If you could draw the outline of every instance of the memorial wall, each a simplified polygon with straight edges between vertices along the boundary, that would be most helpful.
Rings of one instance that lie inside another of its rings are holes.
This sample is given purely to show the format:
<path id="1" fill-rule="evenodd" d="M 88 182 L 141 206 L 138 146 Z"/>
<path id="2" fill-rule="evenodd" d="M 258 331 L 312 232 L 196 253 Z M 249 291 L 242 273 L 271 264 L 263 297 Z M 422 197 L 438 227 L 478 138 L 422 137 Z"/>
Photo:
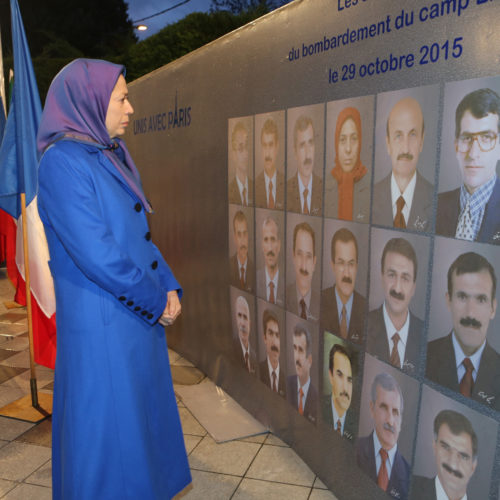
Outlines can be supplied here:
<path id="1" fill-rule="evenodd" d="M 339 499 L 396 498 L 499 498 L 500 346 L 500 316 L 497 312 L 498 279 L 500 272 L 500 180 L 496 178 L 500 156 L 500 3 L 496 0 L 391 1 L 380 0 L 298 0 L 128 85 L 135 112 L 126 140 L 139 166 L 146 191 L 155 211 L 150 220 L 153 237 L 184 287 L 183 314 L 176 325 L 166 330 L 170 345 L 196 364 L 252 414 L 295 449 Z"/>

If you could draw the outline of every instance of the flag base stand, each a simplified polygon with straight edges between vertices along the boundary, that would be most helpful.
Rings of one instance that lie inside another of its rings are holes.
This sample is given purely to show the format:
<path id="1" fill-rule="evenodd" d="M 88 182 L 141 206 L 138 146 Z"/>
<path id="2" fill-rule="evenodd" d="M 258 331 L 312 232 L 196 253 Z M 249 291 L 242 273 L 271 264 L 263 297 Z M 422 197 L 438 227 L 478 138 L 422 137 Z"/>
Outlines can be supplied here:
<path id="1" fill-rule="evenodd" d="M 52 414 L 52 406 L 53 398 L 52 394 L 38 393 L 38 404 L 36 408 L 32 404 L 32 396 L 29 394 L 0 408 L 0 416 L 3 416 L 29 422 L 34 423 L 38 423 L 47 418 Z"/>

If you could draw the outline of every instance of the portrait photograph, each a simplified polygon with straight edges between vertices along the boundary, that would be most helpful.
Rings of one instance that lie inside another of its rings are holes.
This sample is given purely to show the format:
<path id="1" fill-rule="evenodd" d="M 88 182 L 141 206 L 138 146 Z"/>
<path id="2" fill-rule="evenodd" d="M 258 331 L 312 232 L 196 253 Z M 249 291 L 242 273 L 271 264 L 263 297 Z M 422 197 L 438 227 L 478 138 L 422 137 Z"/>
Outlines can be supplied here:
<path id="1" fill-rule="evenodd" d="M 228 225 L 229 239 L 229 266 L 230 284 L 241 289 L 251 293 L 255 292 L 255 270 L 254 247 L 254 209 L 252 208 L 235 205 L 229 205 L 229 220 Z"/>
<path id="2" fill-rule="evenodd" d="M 323 203 L 323 176 L 324 154 L 324 103 L 288 109 L 287 114 L 287 197 L 287 211 L 308 215 L 321 216 Z"/>
<path id="3" fill-rule="evenodd" d="M 498 136 L 500 119 L 500 76 L 446 83 L 444 90 L 444 97 L 440 152 L 439 184 L 436 223 L 436 234 L 449 237 L 498 245 L 500 241 L 500 182 L 498 178 L 500 158 L 500 141 Z"/>
<path id="4" fill-rule="evenodd" d="M 366 332 L 367 340 L 366 348 L 367 352 L 392 365 L 401 369 L 412 375 L 417 375 L 420 370 L 420 354 L 424 338 L 424 320 L 426 316 L 426 299 L 430 244 L 430 238 L 422 235 L 372 227 L 371 240 L 369 309 Z"/>
<path id="5" fill-rule="evenodd" d="M 228 119 L 228 197 L 229 203 L 245 206 L 254 206 L 254 196 L 253 135 L 254 129 L 253 116 L 245 116 L 247 117 L 233 118 Z"/>
<path id="6" fill-rule="evenodd" d="M 497 310 L 498 277 L 497 272 L 500 267 L 500 248 L 491 245 L 439 237 L 435 237 L 434 254 L 427 348 L 426 375 L 428 379 L 500 412 L 500 320 Z M 472 370 L 471 379 L 467 373 Z"/>
<path id="7" fill-rule="evenodd" d="M 285 268 L 284 264 L 285 260 L 284 228 L 284 213 L 274 210 L 262 209 L 256 208 L 256 266 L 257 270 L 256 281 L 256 290 L 257 296 L 273 304 L 285 308 Z"/>
<path id="8" fill-rule="evenodd" d="M 323 270 L 321 300 L 321 323 L 322 329 L 358 344 L 363 341 L 367 308 L 368 248 L 369 226 L 365 224 L 344 221 L 324 218 L 323 256 Z"/>
<path id="9" fill-rule="evenodd" d="M 492 470 L 494 464 L 498 423 L 492 419 L 475 411 L 453 399 L 442 394 L 423 384 L 421 401 L 410 499 L 415 500 L 436 500 L 436 478 L 438 485 L 450 497 L 461 498 L 467 493 L 467 498 L 474 499 L 489 498 Z"/>
<path id="10" fill-rule="evenodd" d="M 358 467 L 377 485 L 393 498 L 406 499 L 408 494 L 413 446 L 416 431 L 419 390 L 419 383 L 413 378 L 367 354 L 365 354 L 360 409 L 358 436 L 355 447 Z M 380 458 L 383 454 L 375 451 L 384 449 L 387 457 L 391 456 L 392 469 L 389 475 Z"/>
<path id="11" fill-rule="evenodd" d="M 437 136 L 439 101 L 439 85 L 432 85 L 377 94 L 377 111 L 375 121 L 375 153 L 373 199 L 372 204 L 372 223 L 403 229 L 428 232 L 432 231 L 434 212 L 433 206 L 437 159 Z"/>
<path id="12" fill-rule="evenodd" d="M 302 415 L 312 423 L 316 425 L 318 419 L 319 403 L 319 368 L 317 364 L 320 360 L 319 352 L 319 334 L 318 327 L 315 323 L 304 320 L 286 312 L 286 341 L 287 363 L 286 396 L 288 402 Z"/>
<path id="13" fill-rule="evenodd" d="M 282 309 L 261 299 L 257 299 L 257 310 L 258 324 L 257 323 L 258 342 L 259 378 L 269 389 L 285 399 L 286 395 L 286 334 L 285 311 Z"/>
<path id="14" fill-rule="evenodd" d="M 286 143 L 285 128 L 285 110 L 255 115 L 255 207 L 277 210 L 284 210 L 285 190 L 285 147 Z"/>
<path id="15" fill-rule="evenodd" d="M 369 224 L 370 216 L 370 201 L 372 170 L 372 165 L 374 114 L 374 96 L 366 96 L 328 102 L 327 107 L 326 139 L 325 195 L 324 213 L 326 217 Z"/>
<path id="16" fill-rule="evenodd" d="M 233 348 L 233 359 L 235 364 L 253 375 L 257 376 L 258 372 L 258 357 L 257 353 L 258 339 L 258 326 L 255 319 L 255 297 L 234 287 L 230 287 L 231 324 L 233 333 L 231 341 Z"/>
<path id="17" fill-rule="evenodd" d="M 288 214 L 287 218 L 286 255 L 286 310 L 306 320 L 319 321 L 320 303 L 321 259 L 321 239 L 322 219 L 314 217 L 295 214 Z"/>
<path id="18" fill-rule="evenodd" d="M 360 385 L 359 368 L 359 347 L 354 347 L 343 339 L 325 331 L 323 335 L 323 358 L 322 381 L 321 413 L 322 421 L 327 428 L 338 435 L 353 443 L 356 436 L 359 412 Z"/>

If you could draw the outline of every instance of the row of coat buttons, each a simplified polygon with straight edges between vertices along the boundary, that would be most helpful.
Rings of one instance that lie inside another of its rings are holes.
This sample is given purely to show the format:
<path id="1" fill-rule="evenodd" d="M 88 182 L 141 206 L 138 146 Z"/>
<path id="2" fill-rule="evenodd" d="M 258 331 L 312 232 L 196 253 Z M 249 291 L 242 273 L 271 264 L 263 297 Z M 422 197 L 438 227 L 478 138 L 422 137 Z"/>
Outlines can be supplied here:
<path id="1" fill-rule="evenodd" d="M 148 312 L 147 310 L 143 310 L 141 313 L 141 315 L 146 316 L 147 314 L 147 319 L 151 319 L 153 318 L 153 314 Z M 131 307 L 134 305 L 134 301 L 132 300 L 130 300 L 126 302 L 126 303 L 127 306 Z M 137 312 L 141 310 L 141 308 L 140 306 L 136 306 L 134 309 L 135 312 Z M 122 302 L 126 300 L 126 297 L 124 296 L 120 296 L 119 299 Z"/>

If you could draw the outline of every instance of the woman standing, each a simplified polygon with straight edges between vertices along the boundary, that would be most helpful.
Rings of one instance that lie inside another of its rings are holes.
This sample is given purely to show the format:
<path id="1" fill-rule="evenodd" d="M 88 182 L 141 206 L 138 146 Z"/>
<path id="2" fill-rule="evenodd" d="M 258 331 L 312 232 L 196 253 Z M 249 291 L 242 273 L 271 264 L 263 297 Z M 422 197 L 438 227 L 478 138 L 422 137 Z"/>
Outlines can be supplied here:
<path id="1" fill-rule="evenodd" d="M 145 215 L 151 208 L 143 192 L 138 172 L 124 143 L 117 137 L 124 133 L 133 109 L 129 102 L 124 67 L 99 60 L 78 59 L 63 68 L 53 81 L 48 93 L 38 135 L 38 149 L 43 156 L 40 163 L 38 205 L 48 241 L 56 295 L 57 347 L 53 417 L 53 499 L 107 499 L 169 499 L 183 489 L 191 480 L 171 377 L 163 325 L 172 323 L 180 312 L 180 285 L 151 239 Z"/>

